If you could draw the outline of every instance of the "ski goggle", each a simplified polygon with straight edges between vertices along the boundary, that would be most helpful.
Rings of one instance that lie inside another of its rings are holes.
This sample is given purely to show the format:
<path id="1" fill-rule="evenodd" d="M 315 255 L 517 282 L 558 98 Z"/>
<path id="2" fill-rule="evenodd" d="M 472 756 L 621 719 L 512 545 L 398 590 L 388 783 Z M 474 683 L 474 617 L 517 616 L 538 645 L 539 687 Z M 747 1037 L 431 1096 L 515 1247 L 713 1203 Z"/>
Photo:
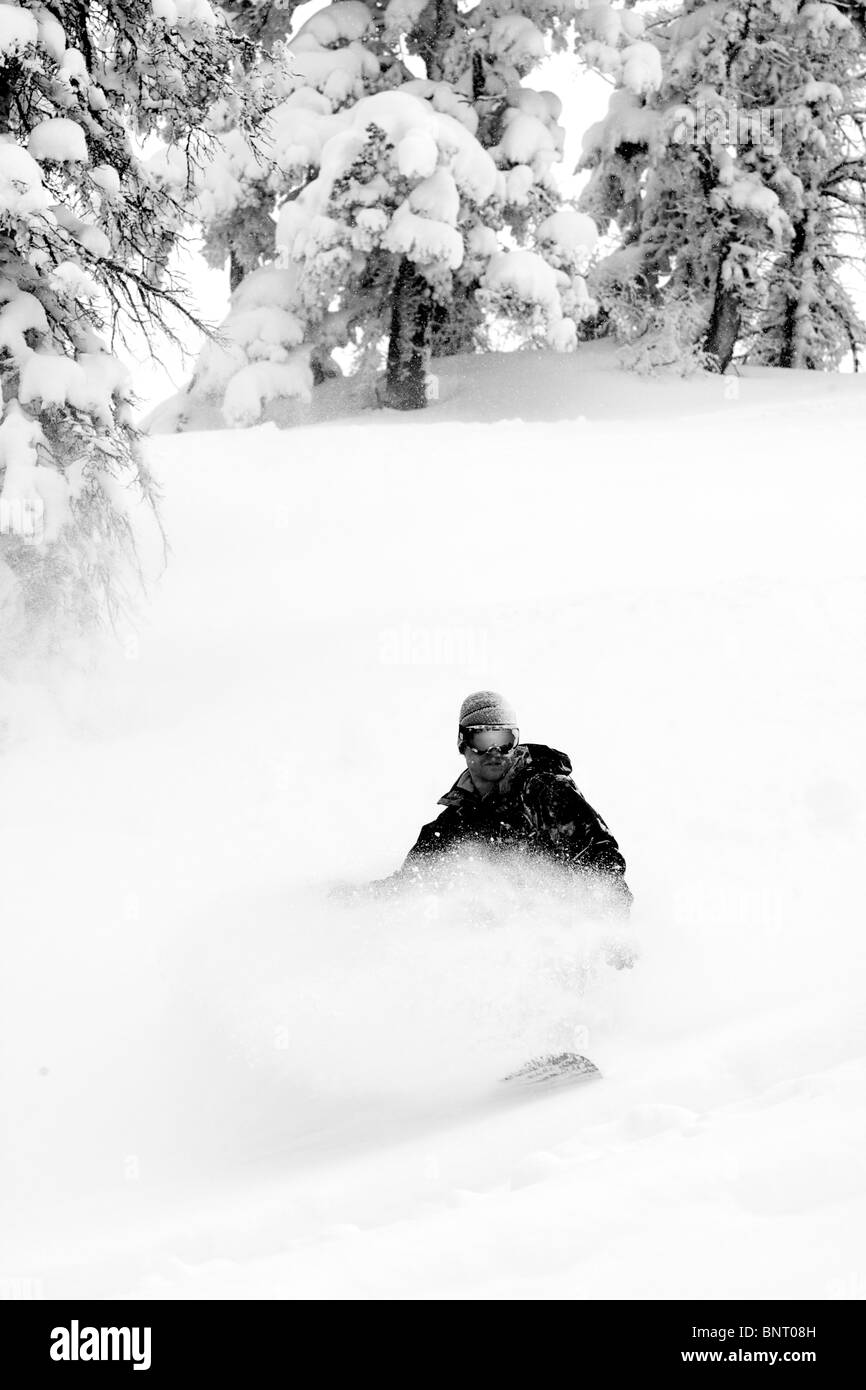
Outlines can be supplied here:
<path id="1" fill-rule="evenodd" d="M 519 739 L 519 730 L 515 728 L 491 727 L 480 726 L 473 728 L 461 728 L 460 733 L 463 742 L 471 751 L 481 754 L 495 751 L 504 754 L 511 752 L 517 746 Z"/>

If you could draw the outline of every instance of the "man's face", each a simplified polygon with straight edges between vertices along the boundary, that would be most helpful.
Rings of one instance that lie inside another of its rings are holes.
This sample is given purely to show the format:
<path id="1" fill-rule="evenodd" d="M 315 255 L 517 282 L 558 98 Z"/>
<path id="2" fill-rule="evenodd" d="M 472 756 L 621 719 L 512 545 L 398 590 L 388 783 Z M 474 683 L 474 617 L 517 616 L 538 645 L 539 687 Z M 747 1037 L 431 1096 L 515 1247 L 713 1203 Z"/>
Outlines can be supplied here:
<path id="1" fill-rule="evenodd" d="M 471 775 L 478 782 L 494 784 L 500 781 L 510 769 L 518 739 L 518 730 L 510 728 L 497 727 L 469 730 L 464 731 L 464 756 Z"/>

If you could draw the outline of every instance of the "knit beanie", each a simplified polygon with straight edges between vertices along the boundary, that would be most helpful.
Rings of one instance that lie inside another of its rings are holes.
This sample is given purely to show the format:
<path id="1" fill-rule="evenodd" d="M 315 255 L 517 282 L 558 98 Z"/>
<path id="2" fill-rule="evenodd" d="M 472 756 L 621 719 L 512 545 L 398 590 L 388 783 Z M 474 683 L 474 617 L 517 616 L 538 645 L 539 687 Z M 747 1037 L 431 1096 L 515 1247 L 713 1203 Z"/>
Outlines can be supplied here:
<path id="1" fill-rule="evenodd" d="M 491 691 L 480 691 L 469 695 L 463 702 L 460 711 L 459 724 L 461 728 L 468 728 L 485 726 L 502 727 L 517 727 L 517 717 L 514 708 L 501 694 Z"/>

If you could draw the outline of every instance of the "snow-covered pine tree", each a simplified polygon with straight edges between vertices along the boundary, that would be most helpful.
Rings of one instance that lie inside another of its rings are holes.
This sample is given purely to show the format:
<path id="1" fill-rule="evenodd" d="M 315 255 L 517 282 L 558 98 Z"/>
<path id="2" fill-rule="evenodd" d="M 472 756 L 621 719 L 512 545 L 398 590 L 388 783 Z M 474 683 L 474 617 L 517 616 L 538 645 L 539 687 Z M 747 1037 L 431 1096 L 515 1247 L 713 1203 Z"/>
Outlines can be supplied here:
<path id="1" fill-rule="evenodd" d="M 832 365 L 863 335 L 841 273 L 846 215 L 862 216 L 862 81 L 858 75 L 863 33 L 844 12 L 849 6 L 792 0 L 685 0 L 657 15 L 650 29 L 661 59 L 661 80 L 655 90 L 638 93 L 622 77 L 606 118 L 586 134 L 584 164 L 594 171 L 581 204 L 606 229 L 613 225 L 621 238 L 617 249 L 597 266 L 592 288 L 630 345 L 626 360 L 640 369 L 687 369 L 704 363 L 724 371 L 734 352 L 783 365 Z M 810 354 L 806 342 L 823 345 Z"/>
<path id="2" fill-rule="evenodd" d="M 781 253 L 767 269 L 768 288 L 767 305 L 752 334 L 750 359 L 788 368 L 834 369 L 850 353 L 857 367 L 859 351 L 866 342 L 866 328 L 851 295 L 853 261 L 861 259 L 866 223 L 866 6 L 799 3 L 788 15 L 779 39 L 783 47 L 776 69 L 760 72 L 766 49 L 756 54 L 750 80 L 777 103 L 774 139 L 768 150 L 768 176 L 777 188 L 793 229 Z"/>
<path id="3" fill-rule="evenodd" d="M 214 140 L 207 165 L 198 172 L 196 210 L 204 235 L 203 253 L 208 264 L 217 269 L 228 263 L 230 290 L 236 289 L 243 277 L 273 257 L 273 215 L 276 204 L 293 190 L 291 181 L 286 182 L 267 142 L 250 143 L 231 103 L 223 102 L 214 107 L 209 121 Z M 247 52 L 248 78 L 260 94 L 264 110 L 275 99 L 271 96 L 275 81 L 274 48 L 287 40 L 295 10 L 306 0 L 285 0 L 277 5 L 270 0 L 231 0 L 220 7 L 235 29 L 250 42 Z"/>
<path id="4" fill-rule="evenodd" d="M 738 86 L 738 61 L 748 45 L 756 8 L 747 0 L 685 0 L 677 10 L 659 13 L 651 29 L 660 60 L 659 81 L 640 92 L 622 77 L 606 118 L 586 134 L 583 163 L 594 172 L 580 204 L 604 224 L 613 219 L 622 235 L 622 246 L 598 267 L 597 291 L 633 344 L 628 360 L 639 369 L 673 368 L 686 371 L 707 361 L 724 371 L 739 335 L 743 304 L 760 292 L 759 260 L 780 243 L 788 227 L 777 193 L 762 180 L 753 146 L 736 146 L 730 135 L 730 115 L 749 99 Z"/>
<path id="5" fill-rule="evenodd" d="M 563 204 L 550 174 L 564 144 L 557 97 L 527 88 L 525 80 L 549 49 L 567 46 L 574 0 L 483 0 L 470 10 L 455 0 L 338 0 L 311 17 L 286 44 L 270 41 L 266 82 L 274 101 L 269 168 L 249 176 L 267 182 L 279 213 L 276 240 L 283 268 L 260 268 L 236 289 L 222 347 L 206 346 L 191 389 L 193 395 L 221 396 L 227 420 L 248 424 L 273 397 L 309 393 L 313 371 L 337 345 L 377 358 L 383 340 L 389 342 L 384 400 L 403 409 L 424 405 L 427 363 L 432 345 L 471 348 L 482 319 L 510 317 L 527 340 L 566 349 L 576 341 L 576 325 L 592 307 L 582 274 L 596 234 L 592 220 Z M 261 6 L 235 4 L 231 11 L 249 32 L 264 22 Z M 638 63 L 637 24 L 615 41 Z M 225 195 L 239 209 L 245 197 L 242 178 Z M 229 212 L 224 246 L 236 238 L 240 220 Z M 217 165 L 205 180 L 225 190 L 229 181 Z"/>
<path id="6" fill-rule="evenodd" d="M 140 156 L 141 141 L 157 135 L 180 151 L 189 176 L 205 149 L 198 132 L 215 100 L 231 93 L 231 60 L 240 42 L 206 0 L 99 0 L 95 3 L 0 3 L 0 456 L 0 568 L 6 615 L 35 628 L 49 621 L 55 630 L 116 614 L 123 592 L 122 574 L 136 553 L 127 501 L 133 493 L 156 500 L 133 426 L 129 375 L 111 349 L 130 323 L 149 341 L 151 327 L 182 308 L 164 272 L 182 215 L 178 202 L 153 182 Z"/>

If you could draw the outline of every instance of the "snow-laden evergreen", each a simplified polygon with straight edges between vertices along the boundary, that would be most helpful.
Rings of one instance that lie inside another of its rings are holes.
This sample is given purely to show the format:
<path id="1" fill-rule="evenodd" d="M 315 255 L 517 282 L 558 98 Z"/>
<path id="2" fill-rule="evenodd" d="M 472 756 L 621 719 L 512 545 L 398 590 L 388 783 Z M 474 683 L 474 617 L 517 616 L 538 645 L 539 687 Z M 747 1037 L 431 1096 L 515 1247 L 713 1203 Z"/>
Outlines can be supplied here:
<path id="1" fill-rule="evenodd" d="M 384 6 L 337 0 L 283 39 L 292 8 L 264 16 L 264 6 L 230 5 L 236 23 L 264 43 L 255 78 L 272 103 L 267 150 L 254 150 L 229 120 L 219 132 L 219 149 L 199 183 L 199 209 L 212 262 L 231 258 L 235 286 L 242 270 L 255 271 L 252 287 L 240 286 L 224 329 L 224 351 L 207 346 L 190 393 L 223 391 L 226 420 L 251 423 L 274 395 L 304 395 L 334 367 L 329 356 L 336 347 L 352 349 L 356 366 L 378 368 L 384 343 L 389 343 L 385 401 L 404 408 L 424 405 L 428 354 L 466 350 L 483 341 L 485 325 L 507 322 L 521 341 L 568 350 L 577 342 L 578 326 L 595 308 L 583 277 L 596 239 L 595 224 L 563 201 L 551 172 L 561 159 L 564 138 L 559 97 L 524 85 L 547 52 L 570 44 L 574 7 L 570 0 L 485 0 L 467 12 L 451 0 L 392 0 Z M 637 87 L 652 79 L 652 50 L 638 40 L 641 23 L 631 14 L 611 44 Z M 276 235 L 268 247 L 270 209 L 278 209 Z"/>
<path id="2" fill-rule="evenodd" d="M 686 0 L 659 12 L 648 31 L 657 50 L 659 82 L 642 90 L 620 73 L 608 114 L 584 138 L 584 165 L 594 171 L 581 206 L 620 238 L 618 246 L 598 267 L 592 285 L 612 322 L 630 345 L 629 361 L 645 369 L 669 366 L 682 371 L 704 363 L 724 369 L 733 354 L 785 366 L 833 367 L 866 339 L 843 268 L 850 257 L 850 232 L 862 235 L 866 174 L 863 103 L 864 32 L 859 7 L 788 0 Z"/>
<path id="3" fill-rule="evenodd" d="M 0 4 L 0 264 L 0 601 L 11 632 L 42 617 L 89 621 L 120 601 L 118 553 L 135 554 L 126 508 L 130 486 L 153 497 L 151 481 L 138 448 L 131 410 L 132 382 L 113 350 L 124 330 L 137 329 L 147 345 L 154 326 L 179 304 L 163 272 L 183 216 L 182 206 L 155 183 L 139 156 L 143 140 L 156 135 L 172 145 L 188 177 L 208 144 L 200 130 L 216 97 L 231 90 L 231 62 L 240 42 L 218 12 L 203 0 L 143 0 L 49 7 L 28 2 Z"/>

